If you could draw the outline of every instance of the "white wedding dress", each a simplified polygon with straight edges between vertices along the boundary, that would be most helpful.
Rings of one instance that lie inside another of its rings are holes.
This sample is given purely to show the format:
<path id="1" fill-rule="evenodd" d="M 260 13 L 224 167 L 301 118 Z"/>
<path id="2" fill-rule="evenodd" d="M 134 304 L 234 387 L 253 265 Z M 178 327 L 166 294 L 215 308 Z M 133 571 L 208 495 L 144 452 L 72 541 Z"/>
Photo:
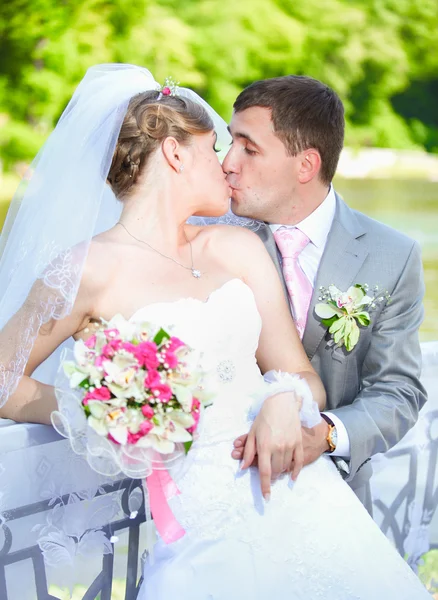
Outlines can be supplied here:
<path id="1" fill-rule="evenodd" d="M 241 280 L 233 279 L 211 294 L 206 302 L 188 298 L 170 303 L 157 303 L 140 310 L 132 317 L 174 325 L 173 332 L 194 347 L 202 349 L 216 371 L 220 386 L 214 404 L 205 411 L 201 434 L 186 458 L 187 464 L 182 475 L 176 481 L 181 493 L 169 501 L 173 513 L 187 533 L 179 541 L 167 545 L 160 540 L 155 544 L 153 555 L 146 561 L 138 600 L 310 600 L 318 598 L 326 600 L 427 600 L 430 596 L 415 575 L 381 532 L 346 483 L 342 480 L 330 458 L 324 456 L 311 465 L 304 468 L 292 487 L 286 476 L 273 484 L 270 503 L 266 504 L 261 496 L 258 472 L 255 467 L 240 473 L 239 463 L 231 458 L 232 442 L 239 435 L 248 431 L 253 417 L 251 409 L 255 399 L 250 394 L 260 386 L 262 378 L 255 359 L 261 324 L 252 291 Z"/>

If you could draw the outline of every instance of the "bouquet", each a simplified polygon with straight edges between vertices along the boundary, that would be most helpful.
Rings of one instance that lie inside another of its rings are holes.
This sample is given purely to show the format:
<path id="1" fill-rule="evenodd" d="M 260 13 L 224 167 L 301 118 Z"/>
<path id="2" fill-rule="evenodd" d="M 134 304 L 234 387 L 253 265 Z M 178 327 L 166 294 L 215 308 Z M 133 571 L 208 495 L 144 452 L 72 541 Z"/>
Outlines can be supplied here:
<path id="1" fill-rule="evenodd" d="M 186 453 L 191 444 L 199 422 L 201 407 L 211 400 L 203 389 L 202 381 L 205 374 L 197 364 L 198 355 L 180 339 L 169 334 L 165 329 L 155 327 L 149 323 L 132 323 L 117 315 L 85 341 L 79 340 L 74 345 L 74 361 L 64 361 L 63 368 L 72 388 L 82 391 L 81 405 L 89 425 L 98 435 L 106 438 L 116 445 L 134 445 L 138 448 L 150 448 L 164 455 L 174 453 L 177 444 L 183 444 Z"/>
<path id="2" fill-rule="evenodd" d="M 104 475 L 115 476 L 121 472 L 129 477 L 142 478 L 144 482 L 146 515 L 151 511 L 157 529 L 165 543 L 174 542 L 186 533 L 171 512 L 167 501 L 180 492 L 168 471 L 168 465 L 179 465 L 193 442 L 199 428 L 202 409 L 212 401 L 214 385 L 205 385 L 207 374 L 200 366 L 201 355 L 163 328 L 147 322 L 132 323 L 117 314 L 87 339 L 76 341 L 71 359 L 64 353 L 56 388 L 59 409 L 52 414 L 52 423 L 58 432 L 69 439 L 74 452 L 85 456 L 92 469 Z"/>

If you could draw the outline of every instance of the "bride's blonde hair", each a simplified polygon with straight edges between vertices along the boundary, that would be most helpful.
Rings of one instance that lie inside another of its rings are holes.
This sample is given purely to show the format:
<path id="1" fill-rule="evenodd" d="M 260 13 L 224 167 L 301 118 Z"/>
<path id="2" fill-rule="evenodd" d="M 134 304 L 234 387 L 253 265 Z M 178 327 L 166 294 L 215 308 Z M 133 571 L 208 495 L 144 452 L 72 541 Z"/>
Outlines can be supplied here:
<path id="1" fill-rule="evenodd" d="M 134 96 L 130 102 L 120 132 L 107 179 L 116 197 L 120 199 L 126 198 L 134 187 L 140 174 L 147 164 L 149 158 L 165 138 L 171 136 L 183 144 L 188 144 L 192 135 L 197 135 L 209 132 L 214 128 L 212 120 L 202 106 L 186 98 L 175 96 L 162 96 L 158 91 L 148 91 Z"/>

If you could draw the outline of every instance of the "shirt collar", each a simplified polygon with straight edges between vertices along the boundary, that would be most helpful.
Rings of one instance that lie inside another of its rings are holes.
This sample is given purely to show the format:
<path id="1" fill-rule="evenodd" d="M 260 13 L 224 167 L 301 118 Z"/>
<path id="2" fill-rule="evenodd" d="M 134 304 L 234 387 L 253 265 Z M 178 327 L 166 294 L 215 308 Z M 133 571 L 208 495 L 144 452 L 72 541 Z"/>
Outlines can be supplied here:
<path id="1" fill-rule="evenodd" d="M 270 224 L 270 228 L 273 233 L 281 227 L 291 228 L 296 227 L 306 234 L 312 243 L 317 247 L 322 247 L 325 245 L 334 217 L 336 209 L 336 198 L 333 186 L 330 184 L 330 189 L 328 194 L 322 203 L 307 217 L 300 222 L 293 226 L 278 224 Z"/>

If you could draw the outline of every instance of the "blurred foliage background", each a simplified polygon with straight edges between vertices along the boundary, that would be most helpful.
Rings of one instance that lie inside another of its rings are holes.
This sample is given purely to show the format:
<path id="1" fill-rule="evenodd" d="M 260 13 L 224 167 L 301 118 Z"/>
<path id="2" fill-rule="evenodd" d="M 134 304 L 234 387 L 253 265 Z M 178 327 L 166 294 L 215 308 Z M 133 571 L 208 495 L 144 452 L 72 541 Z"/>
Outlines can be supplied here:
<path id="1" fill-rule="evenodd" d="M 31 160 L 50 132 L 87 67 L 98 62 L 130 62 L 148 67 L 159 81 L 170 75 L 199 92 L 227 119 L 230 115 L 233 101 L 241 89 L 255 79 L 288 74 L 307 74 L 323 80 L 340 94 L 346 106 L 347 120 L 347 145 L 400 148 L 419 148 L 438 153 L 438 0 L 281 0 L 6 0 L 0 3 L 0 159 L 6 172 L 18 162 Z"/>
<path id="2" fill-rule="evenodd" d="M 401 230 L 419 240 L 423 249 L 426 283 L 426 318 L 421 331 L 422 340 L 438 340 L 438 109 L 438 0 L 58 0 L 0 0 L 0 230 L 18 181 L 56 123 L 87 67 L 100 62 L 129 62 L 149 68 L 159 82 L 171 75 L 182 84 L 194 88 L 228 121 L 236 95 L 253 80 L 293 73 L 314 76 L 336 89 L 346 107 L 346 144 L 349 154 L 347 165 L 337 171 L 349 179 L 335 178 L 336 188 L 350 205 Z M 356 173 L 367 168 L 368 160 L 378 181 Z M 379 148 L 394 149 L 381 157 Z M 384 164 L 386 160 L 398 162 L 392 168 Z"/>

